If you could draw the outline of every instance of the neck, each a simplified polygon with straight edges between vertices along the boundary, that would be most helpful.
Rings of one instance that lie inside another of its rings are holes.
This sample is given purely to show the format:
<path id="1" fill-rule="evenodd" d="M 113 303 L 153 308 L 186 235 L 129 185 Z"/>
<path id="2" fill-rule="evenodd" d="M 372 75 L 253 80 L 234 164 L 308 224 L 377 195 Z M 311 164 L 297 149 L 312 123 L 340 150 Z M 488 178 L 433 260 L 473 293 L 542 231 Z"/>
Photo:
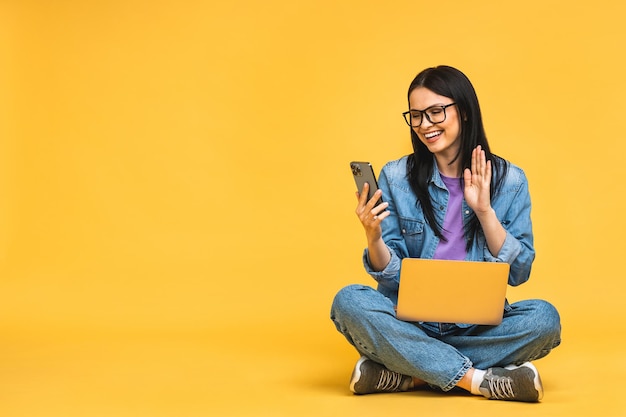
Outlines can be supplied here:
<path id="1" fill-rule="evenodd" d="M 447 158 L 442 155 L 435 155 L 435 156 L 437 163 L 438 168 L 440 173 L 445 176 L 455 178 L 460 178 L 462 173 L 461 172 L 460 157 L 454 163 L 450 164 L 451 158 Z"/>

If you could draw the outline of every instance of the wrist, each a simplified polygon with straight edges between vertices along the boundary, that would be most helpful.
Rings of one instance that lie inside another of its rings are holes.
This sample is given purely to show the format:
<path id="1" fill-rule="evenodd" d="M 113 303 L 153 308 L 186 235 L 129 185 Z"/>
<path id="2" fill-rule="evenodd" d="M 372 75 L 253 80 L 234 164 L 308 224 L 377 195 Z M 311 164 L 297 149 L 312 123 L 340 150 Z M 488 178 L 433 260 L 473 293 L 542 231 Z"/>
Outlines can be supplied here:
<path id="1" fill-rule="evenodd" d="M 478 211 L 474 211 L 475 214 L 479 221 L 483 221 L 491 218 L 496 216 L 495 210 L 491 207 L 487 208 L 489 209 Z"/>

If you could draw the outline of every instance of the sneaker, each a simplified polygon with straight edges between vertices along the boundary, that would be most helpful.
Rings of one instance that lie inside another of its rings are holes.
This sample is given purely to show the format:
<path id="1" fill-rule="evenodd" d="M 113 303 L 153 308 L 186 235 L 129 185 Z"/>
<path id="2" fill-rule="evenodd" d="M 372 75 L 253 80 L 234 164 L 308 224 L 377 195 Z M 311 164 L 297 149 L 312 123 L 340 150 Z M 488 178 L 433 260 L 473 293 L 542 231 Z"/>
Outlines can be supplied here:
<path id="1" fill-rule="evenodd" d="M 480 392 L 487 398 L 492 399 L 531 402 L 538 402 L 543 396 L 543 387 L 538 373 L 536 369 L 529 361 L 519 366 L 510 365 L 503 368 L 489 368 L 479 388 Z"/>
<path id="2" fill-rule="evenodd" d="M 350 386 L 350 390 L 356 394 L 364 394 L 406 391 L 410 389 L 412 381 L 412 377 L 395 372 L 389 370 L 382 365 L 367 358 L 363 355 L 356 364 L 351 377 Z"/>

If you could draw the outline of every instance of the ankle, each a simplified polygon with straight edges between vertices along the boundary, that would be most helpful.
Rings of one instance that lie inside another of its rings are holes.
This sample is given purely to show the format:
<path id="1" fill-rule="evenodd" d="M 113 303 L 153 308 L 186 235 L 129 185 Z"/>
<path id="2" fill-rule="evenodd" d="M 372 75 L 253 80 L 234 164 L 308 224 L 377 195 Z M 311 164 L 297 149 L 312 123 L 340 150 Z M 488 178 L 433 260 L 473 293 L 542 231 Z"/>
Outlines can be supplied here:
<path id="1" fill-rule="evenodd" d="M 482 395 L 482 394 L 479 389 L 482 382 L 483 382 L 486 371 L 477 369 L 475 369 L 473 373 L 471 381 L 470 392 L 475 395 Z"/>
<path id="2" fill-rule="evenodd" d="M 413 389 L 426 385 L 427 383 L 419 378 L 413 377 L 412 380 L 410 388 Z"/>
<path id="3" fill-rule="evenodd" d="M 471 392 L 472 383 L 473 375 L 475 371 L 475 368 L 470 368 L 456 385 L 456 386 L 465 390 L 469 392 Z"/>

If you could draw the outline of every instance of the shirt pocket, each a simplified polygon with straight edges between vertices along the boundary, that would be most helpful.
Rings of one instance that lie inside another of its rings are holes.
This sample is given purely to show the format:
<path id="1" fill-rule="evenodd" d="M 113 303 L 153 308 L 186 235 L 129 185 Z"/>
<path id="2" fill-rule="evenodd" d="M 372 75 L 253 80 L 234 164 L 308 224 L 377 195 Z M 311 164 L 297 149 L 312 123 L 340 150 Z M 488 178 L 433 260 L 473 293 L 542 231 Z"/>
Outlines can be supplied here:
<path id="1" fill-rule="evenodd" d="M 409 256 L 414 257 L 418 257 L 421 252 L 424 241 L 424 221 L 416 219 L 402 218 L 402 216 L 399 220 L 401 232 L 408 250 Z"/>

